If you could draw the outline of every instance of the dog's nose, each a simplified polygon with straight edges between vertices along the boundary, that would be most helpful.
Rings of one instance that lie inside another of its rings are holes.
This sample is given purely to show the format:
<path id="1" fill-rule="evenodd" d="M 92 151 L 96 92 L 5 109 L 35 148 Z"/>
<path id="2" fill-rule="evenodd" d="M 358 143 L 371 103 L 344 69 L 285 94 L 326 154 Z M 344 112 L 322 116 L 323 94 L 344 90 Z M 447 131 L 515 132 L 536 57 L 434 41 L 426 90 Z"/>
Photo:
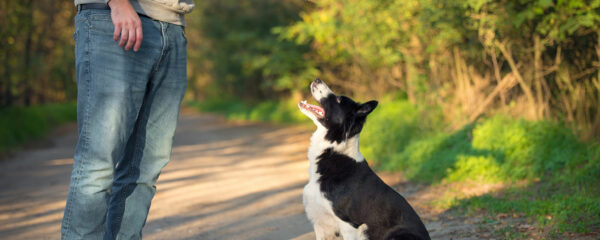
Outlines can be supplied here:
<path id="1" fill-rule="evenodd" d="M 314 81 L 315 84 L 319 84 L 323 82 L 318 78 L 317 77 Z"/>

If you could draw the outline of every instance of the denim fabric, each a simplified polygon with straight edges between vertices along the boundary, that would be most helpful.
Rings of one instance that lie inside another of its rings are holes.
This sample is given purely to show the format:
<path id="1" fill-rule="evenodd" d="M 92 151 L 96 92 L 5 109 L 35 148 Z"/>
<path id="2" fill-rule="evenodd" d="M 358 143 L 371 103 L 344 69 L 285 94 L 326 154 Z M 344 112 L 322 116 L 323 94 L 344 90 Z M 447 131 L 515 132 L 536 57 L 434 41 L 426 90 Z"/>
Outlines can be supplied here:
<path id="1" fill-rule="evenodd" d="M 113 27 L 109 10 L 82 10 L 75 18 L 75 47 L 78 94 L 78 142 L 76 148 L 69 192 L 61 229 L 62 239 L 140 239 L 152 198 L 156 190 L 155 183 L 161 170 L 169 161 L 172 143 L 181 101 L 187 84 L 186 67 L 186 41 L 183 27 L 142 17 L 143 41 L 138 52 L 123 50 L 113 39 Z"/>

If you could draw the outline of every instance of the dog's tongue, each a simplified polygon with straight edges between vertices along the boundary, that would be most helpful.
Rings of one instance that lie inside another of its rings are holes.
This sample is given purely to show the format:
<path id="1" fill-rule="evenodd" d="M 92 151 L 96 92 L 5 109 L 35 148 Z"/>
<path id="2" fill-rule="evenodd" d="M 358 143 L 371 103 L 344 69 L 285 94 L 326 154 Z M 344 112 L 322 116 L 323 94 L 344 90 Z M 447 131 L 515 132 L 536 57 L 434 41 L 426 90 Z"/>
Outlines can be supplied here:
<path id="1" fill-rule="evenodd" d="M 318 113 L 322 116 L 324 115 L 324 111 L 323 108 L 320 107 L 315 105 L 310 105 L 310 104 L 308 105 L 311 110 Z"/>
<path id="2" fill-rule="evenodd" d="M 305 108 L 320 115 L 320 116 L 324 116 L 324 109 L 319 106 L 314 105 L 310 104 L 308 104 L 306 100 L 304 100 L 299 103 Z"/>

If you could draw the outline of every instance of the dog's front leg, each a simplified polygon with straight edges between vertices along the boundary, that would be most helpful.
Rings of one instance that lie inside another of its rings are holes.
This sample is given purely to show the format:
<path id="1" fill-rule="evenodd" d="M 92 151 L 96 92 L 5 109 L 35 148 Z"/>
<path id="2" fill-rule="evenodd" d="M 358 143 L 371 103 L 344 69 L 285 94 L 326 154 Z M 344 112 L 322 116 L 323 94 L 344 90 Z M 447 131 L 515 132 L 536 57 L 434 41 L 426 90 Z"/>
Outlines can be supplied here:
<path id="1" fill-rule="evenodd" d="M 340 231 L 342 236 L 344 240 L 368 240 L 368 236 L 366 234 L 367 228 L 368 228 L 366 224 L 363 224 L 356 228 L 346 222 L 345 222 L 340 219 L 338 219 L 338 224 L 340 227 Z"/>
<path id="2" fill-rule="evenodd" d="M 360 225 L 357 230 L 357 239 L 362 240 L 368 240 L 367 231 L 368 227 L 365 222 L 364 224 Z"/>
<path id="3" fill-rule="evenodd" d="M 339 229 L 331 224 L 320 222 L 322 223 L 316 223 L 313 225 L 315 233 L 316 239 L 317 240 L 340 240 L 342 239 L 340 235 Z"/>

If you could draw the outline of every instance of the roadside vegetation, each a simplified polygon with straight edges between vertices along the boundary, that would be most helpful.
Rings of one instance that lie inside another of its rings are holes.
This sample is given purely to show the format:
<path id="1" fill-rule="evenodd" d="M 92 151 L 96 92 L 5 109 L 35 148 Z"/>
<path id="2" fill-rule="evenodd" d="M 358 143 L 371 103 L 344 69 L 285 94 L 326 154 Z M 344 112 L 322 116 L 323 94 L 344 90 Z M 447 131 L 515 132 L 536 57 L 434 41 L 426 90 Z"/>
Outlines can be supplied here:
<path id="1" fill-rule="evenodd" d="M 65 103 L 63 104 L 54 104 L 40 105 L 29 107 L 12 107 L 0 109 L 0 155 L 4 154 L 8 151 L 24 143 L 41 137 L 51 129 L 59 125 L 64 123 L 76 121 L 76 103 Z"/>
<path id="2" fill-rule="evenodd" d="M 505 213 L 526 216 L 534 220 L 541 227 L 550 228 L 559 232 L 568 231 L 584 233 L 598 230 L 600 226 L 600 185 L 600 146 L 596 143 L 583 142 L 563 125 L 549 121 L 530 121 L 499 115 L 485 118 L 454 131 L 444 131 L 425 114 L 405 101 L 382 103 L 369 119 L 361 137 L 363 153 L 379 169 L 390 171 L 403 171 L 408 179 L 429 184 L 454 186 L 451 183 L 464 182 L 483 184 L 502 183 L 503 187 L 498 191 L 493 191 L 480 196 L 473 196 L 462 194 L 449 194 L 438 199 L 445 202 L 445 207 L 462 209 L 472 213 L 484 210 L 491 214 Z M 450 187 L 448 193 L 454 192 Z"/>

